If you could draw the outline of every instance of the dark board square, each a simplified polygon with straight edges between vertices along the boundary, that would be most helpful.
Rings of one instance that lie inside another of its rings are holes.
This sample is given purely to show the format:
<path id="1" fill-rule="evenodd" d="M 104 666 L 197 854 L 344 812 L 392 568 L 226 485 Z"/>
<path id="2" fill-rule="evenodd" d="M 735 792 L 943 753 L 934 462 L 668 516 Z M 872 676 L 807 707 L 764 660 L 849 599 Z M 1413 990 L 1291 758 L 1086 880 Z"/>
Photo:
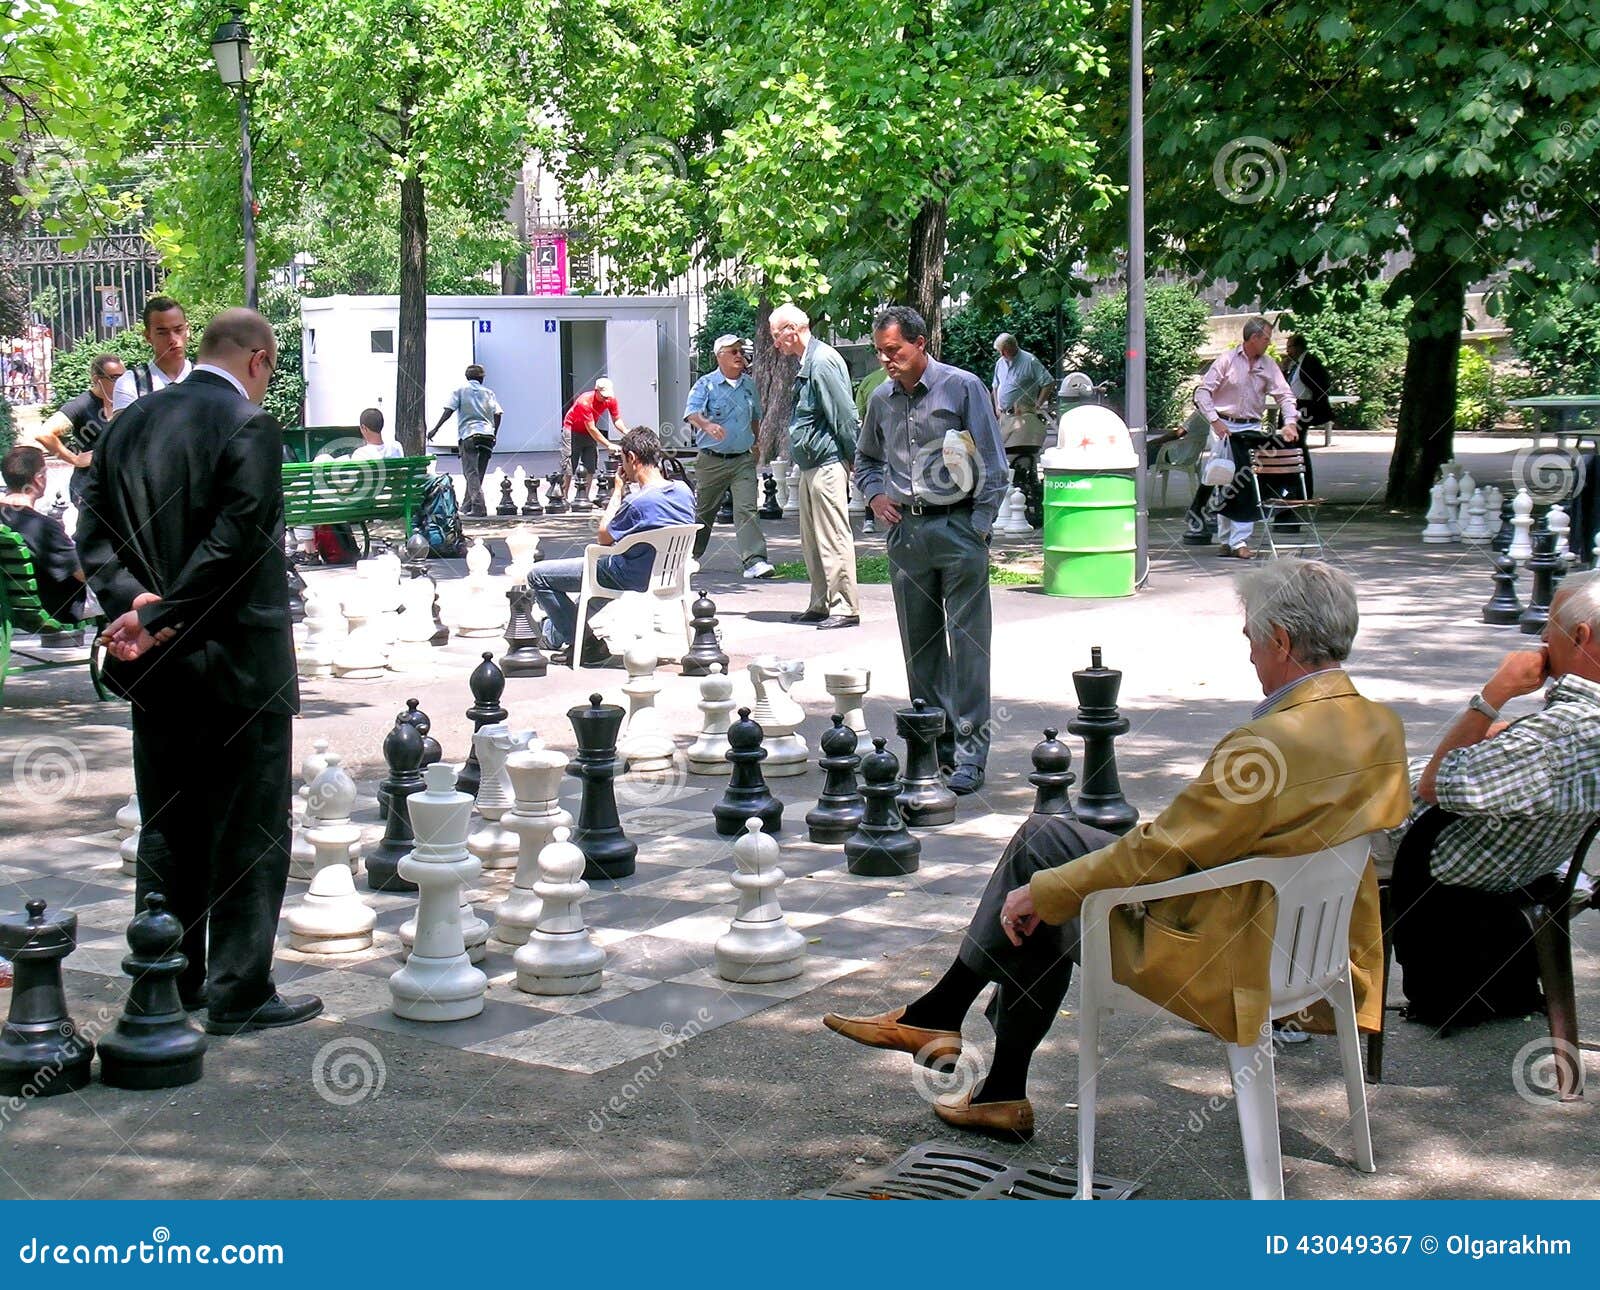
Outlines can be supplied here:
<path id="1" fill-rule="evenodd" d="M 389 1033 L 399 1034 L 452 1047 L 462 1048 L 506 1035 L 552 1019 L 556 1014 L 495 1000 L 488 1000 L 479 1016 L 456 1022 L 422 1022 L 401 1018 L 386 1009 L 351 1018 L 351 1024 Z"/>
<path id="2" fill-rule="evenodd" d="M 779 1002 L 769 997 L 738 993 L 731 983 L 727 992 L 707 987 L 667 982 L 626 995 L 580 1012 L 577 1016 L 648 1029 L 670 1029 L 680 1031 L 687 1027 L 707 1028 L 743 1018 Z"/>
<path id="3" fill-rule="evenodd" d="M 839 917 L 805 930 L 806 939 L 819 942 L 808 946 L 809 953 L 839 958 L 868 959 L 922 945 L 944 934 L 944 929 L 896 925 L 873 924 Z"/>

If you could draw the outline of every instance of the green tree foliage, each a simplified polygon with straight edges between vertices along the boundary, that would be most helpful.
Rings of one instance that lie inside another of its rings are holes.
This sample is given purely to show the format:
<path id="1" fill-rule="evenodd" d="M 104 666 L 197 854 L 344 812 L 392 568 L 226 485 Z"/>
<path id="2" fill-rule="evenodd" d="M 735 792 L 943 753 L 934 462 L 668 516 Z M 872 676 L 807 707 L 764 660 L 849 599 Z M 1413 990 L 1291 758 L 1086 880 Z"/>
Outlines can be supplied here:
<path id="1" fill-rule="evenodd" d="M 1574 282 L 1520 301 L 1510 314 L 1515 349 L 1541 383 L 1537 393 L 1592 393 L 1600 391 L 1600 310 L 1591 291 Z"/>
<path id="2" fill-rule="evenodd" d="M 1476 432 L 1492 429 L 1507 412 L 1507 404 L 1489 360 L 1480 350 L 1470 345 L 1463 345 L 1459 353 L 1455 418 L 1456 428 L 1463 431 Z"/>
<path id="3" fill-rule="evenodd" d="M 0 455 L 8 452 L 15 442 L 15 431 L 13 410 L 9 401 L 4 395 L 0 395 Z"/>
<path id="4" fill-rule="evenodd" d="M 1354 288 L 1320 288 L 1314 295 L 1315 304 L 1310 310 L 1280 319 L 1279 340 L 1289 331 L 1298 331 L 1307 338 L 1308 349 L 1323 361 L 1329 372 L 1332 393 L 1355 395 L 1361 402 L 1339 412 L 1339 423 L 1372 428 L 1392 422 L 1397 412 L 1407 346 L 1405 325 L 1410 301 L 1387 304 L 1385 283 L 1373 282 Z"/>
<path id="5" fill-rule="evenodd" d="M 754 340 L 757 324 L 757 310 L 742 292 L 735 288 L 724 287 L 708 291 L 706 299 L 706 311 L 704 323 L 693 337 L 695 374 L 702 374 L 711 370 L 715 365 L 715 356 L 712 351 L 712 344 L 719 335 L 735 334 L 746 340 Z"/>
<path id="6" fill-rule="evenodd" d="M 1082 329 L 1082 322 L 1075 303 L 1069 300 L 1061 304 L 1059 345 L 1057 332 L 1058 318 L 1054 308 L 1011 302 L 1008 308 L 985 306 L 975 302 L 964 305 L 946 317 L 941 360 L 989 379 L 997 356 L 992 342 L 1000 332 L 1009 332 L 1017 337 L 1020 347 L 1032 353 L 1059 379 L 1058 355 L 1077 341 Z"/>
<path id="7" fill-rule="evenodd" d="M 1410 262 L 1391 285 L 1391 301 L 1409 296 L 1407 364 L 1388 490 L 1391 503 L 1420 504 L 1451 447 L 1459 334 L 1467 285 L 1513 263 L 1516 290 L 1565 279 L 1591 260 L 1596 230 L 1591 196 L 1600 177 L 1600 10 L 1588 0 L 1426 0 L 1401 8 L 1371 0 L 1197 0 L 1152 9 L 1148 57 L 1156 78 L 1147 104 L 1153 241 L 1186 267 L 1238 283 L 1239 298 L 1305 308 L 1314 285 L 1357 284 L 1380 276 L 1387 256 L 1406 252 Z M 1125 4 L 1105 16 L 1125 23 Z"/>
<path id="8" fill-rule="evenodd" d="M 1147 406 L 1148 428 L 1153 434 L 1176 428 L 1188 417 L 1189 405 L 1183 391 L 1197 371 L 1197 351 L 1206 334 L 1207 307 L 1190 288 L 1168 284 L 1148 290 L 1146 304 Z M 1100 299 L 1089 310 L 1083 331 L 1081 368 L 1096 382 L 1110 381 L 1116 398 L 1124 397 L 1128 303 L 1125 291 Z"/>

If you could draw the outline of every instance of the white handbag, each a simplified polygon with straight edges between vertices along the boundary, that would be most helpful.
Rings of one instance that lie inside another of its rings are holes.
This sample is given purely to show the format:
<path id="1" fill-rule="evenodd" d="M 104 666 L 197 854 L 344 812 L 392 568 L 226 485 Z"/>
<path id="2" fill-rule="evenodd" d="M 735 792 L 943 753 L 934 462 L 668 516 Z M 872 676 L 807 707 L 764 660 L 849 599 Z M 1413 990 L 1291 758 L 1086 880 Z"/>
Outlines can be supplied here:
<path id="1" fill-rule="evenodd" d="M 1201 483 L 1211 487 L 1225 487 L 1232 483 L 1235 473 L 1235 468 L 1228 441 L 1212 429 L 1208 435 L 1205 460 L 1201 472 Z"/>

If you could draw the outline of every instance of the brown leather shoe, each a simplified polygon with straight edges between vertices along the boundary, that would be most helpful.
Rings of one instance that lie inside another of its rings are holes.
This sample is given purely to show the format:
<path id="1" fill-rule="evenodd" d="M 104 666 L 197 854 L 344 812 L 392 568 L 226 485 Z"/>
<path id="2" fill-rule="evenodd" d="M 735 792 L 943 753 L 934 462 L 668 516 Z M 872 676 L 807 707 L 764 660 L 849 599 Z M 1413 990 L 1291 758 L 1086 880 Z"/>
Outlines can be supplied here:
<path id="1" fill-rule="evenodd" d="M 1243 560 L 1253 560 L 1256 554 L 1247 546 L 1242 545 L 1233 549 L 1233 557 Z"/>
<path id="2" fill-rule="evenodd" d="M 1028 1099 L 972 1104 L 972 1092 L 963 1093 L 942 1095 L 934 1101 L 933 1108 L 940 1119 L 951 1125 L 1015 1141 L 1030 1140 L 1035 1130 L 1034 1111 Z"/>
<path id="3" fill-rule="evenodd" d="M 913 1055 L 919 1064 L 937 1069 L 949 1069 L 960 1055 L 963 1041 L 959 1032 L 915 1027 L 900 1024 L 899 1019 L 906 1009 L 902 1007 L 871 1017 L 856 1018 L 830 1013 L 822 1018 L 826 1027 L 865 1046 L 908 1052 Z"/>

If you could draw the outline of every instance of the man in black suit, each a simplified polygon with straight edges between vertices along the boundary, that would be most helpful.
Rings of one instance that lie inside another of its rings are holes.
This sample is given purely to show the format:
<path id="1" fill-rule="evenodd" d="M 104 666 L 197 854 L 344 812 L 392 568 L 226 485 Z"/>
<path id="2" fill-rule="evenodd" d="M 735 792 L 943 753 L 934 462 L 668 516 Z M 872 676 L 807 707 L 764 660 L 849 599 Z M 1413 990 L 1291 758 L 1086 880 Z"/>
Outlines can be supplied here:
<path id="1" fill-rule="evenodd" d="M 289 869 L 291 722 L 299 704 L 283 556 L 282 428 L 259 408 L 278 356 L 270 325 L 253 310 L 230 308 L 207 325 L 192 377 L 142 397 L 115 419 L 97 446 L 79 520 L 80 559 L 108 615 L 106 680 L 132 704 L 134 774 L 143 815 L 135 899 L 160 890 L 185 926 L 183 949 L 190 962 L 178 983 L 187 1009 L 208 1008 L 207 1032 L 223 1035 L 296 1024 L 320 1013 L 320 999 L 279 997 L 271 975 L 274 937 Z"/>
<path id="2" fill-rule="evenodd" d="M 1298 443 L 1304 454 L 1306 484 L 1309 495 L 1314 495 L 1314 480 L 1311 449 L 1312 431 L 1326 427 L 1334 417 L 1329 399 L 1330 378 L 1324 363 L 1309 351 L 1304 336 L 1292 333 L 1286 338 L 1284 374 L 1296 398 L 1302 430 Z"/>

